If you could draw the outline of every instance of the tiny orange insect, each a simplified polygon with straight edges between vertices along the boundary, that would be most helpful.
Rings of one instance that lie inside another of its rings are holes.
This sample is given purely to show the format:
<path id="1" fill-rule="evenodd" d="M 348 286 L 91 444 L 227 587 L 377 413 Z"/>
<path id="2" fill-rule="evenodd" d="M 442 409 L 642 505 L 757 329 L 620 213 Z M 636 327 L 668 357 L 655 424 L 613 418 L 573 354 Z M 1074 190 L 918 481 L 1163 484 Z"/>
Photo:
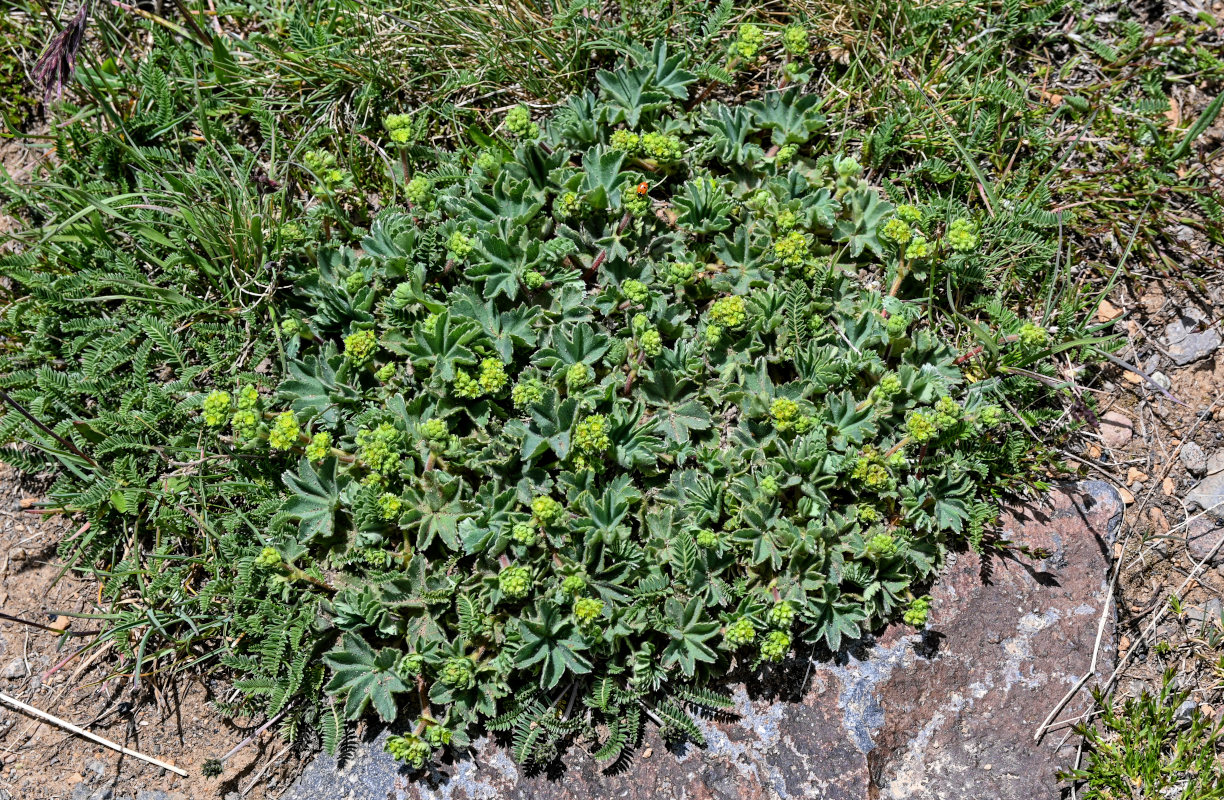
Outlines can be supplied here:
<path id="1" fill-rule="evenodd" d="M 649 185 L 646 181 L 642 181 L 637 187 L 636 191 L 638 195 L 644 195 L 649 191 Z"/>

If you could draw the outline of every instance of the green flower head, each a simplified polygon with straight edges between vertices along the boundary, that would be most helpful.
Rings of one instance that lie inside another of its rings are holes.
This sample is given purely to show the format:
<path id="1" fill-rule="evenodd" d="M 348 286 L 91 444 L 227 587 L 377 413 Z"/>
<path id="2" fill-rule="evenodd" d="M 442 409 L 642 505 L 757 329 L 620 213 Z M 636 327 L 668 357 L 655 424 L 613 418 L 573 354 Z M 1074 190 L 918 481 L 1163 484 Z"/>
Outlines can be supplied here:
<path id="1" fill-rule="evenodd" d="M 207 395 L 203 404 L 203 417 L 205 424 L 211 427 L 219 427 L 224 425 L 229 416 L 232 405 L 232 399 L 230 393 L 220 390 L 214 390 Z"/>

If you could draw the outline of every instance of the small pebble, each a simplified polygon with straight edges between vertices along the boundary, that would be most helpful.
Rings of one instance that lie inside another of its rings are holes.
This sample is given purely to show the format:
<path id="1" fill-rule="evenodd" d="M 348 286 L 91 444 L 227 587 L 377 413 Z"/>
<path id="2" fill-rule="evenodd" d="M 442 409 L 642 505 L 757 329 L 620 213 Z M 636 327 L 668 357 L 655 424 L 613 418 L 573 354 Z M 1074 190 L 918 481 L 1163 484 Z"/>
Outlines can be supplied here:
<path id="1" fill-rule="evenodd" d="M 1202 476 L 1207 471 L 1207 458 L 1205 453 L 1200 446 L 1192 442 L 1187 442 L 1182 445 L 1180 453 L 1180 459 L 1187 471 L 1196 476 Z"/>

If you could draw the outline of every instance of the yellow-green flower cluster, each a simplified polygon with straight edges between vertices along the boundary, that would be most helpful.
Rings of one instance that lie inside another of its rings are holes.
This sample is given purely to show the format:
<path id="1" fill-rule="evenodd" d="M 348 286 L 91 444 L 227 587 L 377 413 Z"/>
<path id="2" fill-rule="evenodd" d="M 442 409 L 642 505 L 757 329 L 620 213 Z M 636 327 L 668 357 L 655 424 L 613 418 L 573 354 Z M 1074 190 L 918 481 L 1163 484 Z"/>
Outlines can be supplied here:
<path id="1" fill-rule="evenodd" d="M 412 178 L 405 187 L 405 196 L 410 203 L 421 206 L 426 205 L 433 190 L 433 182 L 425 176 L 421 175 L 417 175 Z"/>
<path id="2" fill-rule="evenodd" d="M 911 411 L 906 420 L 906 428 L 907 434 L 911 441 L 921 444 L 929 441 L 935 437 L 938 432 L 937 426 L 929 414 L 918 411 Z"/>
<path id="3" fill-rule="evenodd" d="M 530 110 L 524 105 L 519 105 L 507 112 L 505 119 L 506 128 L 512 135 L 519 138 L 534 139 L 540 135 L 540 128 L 536 123 L 532 122 Z"/>
<path id="4" fill-rule="evenodd" d="M 952 249 L 959 252 L 968 252 L 974 250 L 977 246 L 978 241 L 972 223 L 965 219 L 956 219 L 950 224 L 945 237 Z"/>
<path id="5" fill-rule="evenodd" d="M 372 330 L 360 330 L 345 337 L 344 342 L 344 352 L 345 358 L 358 367 L 363 366 L 371 360 L 378 347 L 377 334 Z"/>
<path id="6" fill-rule="evenodd" d="M 360 461 L 375 473 L 384 474 L 393 472 L 399 467 L 401 456 L 398 450 L 401 437 L 399 432 L 391 423 L 379 423 L 374 429 L 363 428 L 358 431 L 356 438 Z"/>
<path id="7" fill-rule="evenodd" d="M 382 493 L 377 500 L 379 515 L 382 519 L 388 521 L 396 519 L 400 514 L 402 507 L 402 501 L 400 497 L 391 493 Z"/>
<path id="8" fill-rule="evenodd" d="M 891 557 L 896 554 L 898 547 L 896 540 L 892 535 L 885 533 L 877 533 L 868 540 L 865 553 L 868 558 L 875 560 Z"/>
<path id="9" fill-rule="evenodd" d="M 917 224 L 921 222 L 923 217 L 923 212 L 919 207 L 911 204 L 899 204 L 894 210 L 895 215 L 902 220 L 911 224 Z"/>
<path id="10" fill-rule="evenodd" d="M 561 504 L 551 497 L 544 495 L 533 498 L 531 507 L 534 518 L 543 526 L 547 527 L 556 523 L 561 518 L 563 511 Z"/>
<path id="11" fill-rule="evenodd" d="M 255 560 L 256 565 L 264 568 L 272 567 L 280 564 L 282 560 L 280 553 L 274 547 L 264 547 Z"/>
<path id="12" fill-rule="evenodd" d="M 796 613 L 795 607 L 789 601 L 778 601 L 768 612 L 767 619 L 770 625 L 784 629 L 789 628 L 793 623 Z"/>
<path id="13" fill-rule="evenodd" d="M 920 629 L 926 625 L 930 608 L 931 600 L 930 596 L 924 596 L 913 599 L 903 615 L 904 623 Z"/>
<path id="14" fill-rule="evenodd" d="M 649 288 L 643 283 L 634 279 L 628 279 L 622 283 L 621 288 L 622 293 L 631 303 L 638 304 L 644 304 L 649 297 Z"/>
<path id="15" fill-rule="evenodd" d="M 905 257 L 910 260 L 924 259 L 931 255 L 932 249 L 929 242 L 924 236 L 916 235 L 911 240 L 905 250 Z"/>
<path id="16" fill-rule="evenodd" d="M 714 531 L 710 529 L 701 529 L 696 536 L 696 543 L 701 547 L 707 549 L 712 549 L 718 546 L 720 539 L 719 535 Z"/>
<path id="17" fill-rule="evenodd" d="M 636 154 L 640 150 L 641 144 L 641 138 L 637 133 L 624 129 L 618 129 L 611 134 L 609 141 L 610 146 L 614 149 L 630 155 Z"/>
<path id="18" fill-rule="evenodd" d="M 498 358 L 486 358 L 481 361 L 478 380 L 482 392 L 493 395 L 500 391 L 506 384 L 508 380 L 503 363 Z"/>
<path id="19" fill-rule="evenodd" d="M 504 595 L 511 600 L 521 599 L 527 595 L 531 586 L 530 571 L 525 567 L 512 565 L 502 569 L 498 576 L 499 587 Z"/>
<path id="20" fill-rule="evenodd" d="M 782 39 L 783 48 L 787 54 L 801 56 L 807 53 L 809 48 L 809 35 L 807 29 L 799 24 L 791 24 L 784 29 Z"/>
<path id="21" fill-rule="evenodd" d="M 203 417 L 205 424 L 211 427 L 220 427 L 228 420 L 232 402 L 231 394 L 221 390 L 214 390 L 207 395 L 203 404 Z"/>
<path id="22" fill-rule="evenodd" d="M 724 642 L 729 648 L 734 649 L 750 642 L 755 638 L 756 631 L 751 621 L 746 617 L 740 617 L 726 627 L 724 634 Z"/>
<path id="23" fill-rule="evenodd" d="M 594 622 L 601 614 L 605 603 L 597 599 L 584 597 L 578 599 L 574 602 L 573 609 L 574 616 L 580 625 L 588 625 Z"/>
<path id="24" fill-rule="evenodd" d="M 799 405 L 789 398 L 779 397 L 771 402 L 770 413 L 774 427 L 780 432 L 785 432 L 794 426 L 799 417 Z"/>
<path id="25" fill-rule="evenodd" d="M 655 132 L 648 132 L 641 137 L 641 146 L 646 155 L 661 164 L 669 164 L 681 160 L 683 153 L 683 146 L 679 137 Z"/>
<path id="26" fill-rule="evenodd" d="M 677 262 L 669 264 L 668 269 L 667 280 L 669 283 L 682 284 L 689 282 L 692 278 L 696 270 L 696 265 L 691 262 Z"/>
<path id="27" fill-rule="evenodd" d="M 591 454 L 605 451 L 610 447 L 611 443 L 608 432 L 607 416 L 600 414 L 593 414 L 587 416 L 576 425 L 574 435 L 574 444 L 577 449 L 587 454 Z"/>
<path id="28" fill-rule="evenodd" d="M 519 381 L 511 390 L 511 401 L 518 410 L 524 411 L 534 404 L 539 402 L 543 399 L 545 388 L 543 382 L 536 378 L 530 378 Z"/>
<path id="29" fill-rule="evenodd" d="M 463 260 L 471 253 L 474 248 L 471 238 L 459 230 L 454 230 L 448 240 L 447 245 L 447 249 L 453 259 L 459 260 Z"/>
<path id="30" fill-rule="evenodd" d="M 738 26 L 737 37 L 730 47 L 733 55 L 746 60 L 755 59 L 765 41 L 765 36 L 760 27 L 752 23 L 745 23 Z"/>
<path id="31" fill-rule="evenodd" d="M 534 544 L 537 537 L 537 533 L 534 525 L 530 522 L 518 522 L 513 525 L 511 531 L 511 538 L 516 542 L 526 546 L 530 546 Z"/>
<path id="32" fill-rule="evenodd" d="M 781 661 L 790 649 L 791 641 L 789 634 L 783 631 L 770 631 L 763 639 L 760 646 L 761 658 L 766 661 L 777 662 Z"/>
<path id="33" fill-rule="evenodd" d="M 444 444 L 449 434 L 447 424 L 444 419 L 433 417 L 435 418 L 429 418 L 420 423 L 419 429 L 421 437 L 431 445 L 437 445 Z"/>
<path id="34" fill-rule="evenodd" d="M 851 477 L 863 483 L 868 489 L 879 490 L 887 487 L 890 477 L 884 465 L 875 457 L 867 456 L 856 460 Z"/>
<path id="35" fill-rule="evenodd" d="M 1019 332 L 1019 340 L 1022 345 L 1028 347 L 1039 347 L 1045 345 L 1048 340 L 1048 333 L 1045 328 L 1031 322 L 1026 322 L 1022 326 Z"/>
<path id="36" fill-rule="evenodd" d="M 319 432 L 313 435 L 309 443 L 305 449 L 305 454 L 308 460 L 314 462 L 321 462 L 330 454 L 332 442 L 331 434 L 327 432 Z"/>
<path id="37" fill-rule="evenodd" d="M 411 144 L 414 138 L 412 127 L 412 115 L 405 113 L 391 114 L 383 120 L 383 124 L 392 142 L 399 145 Z"/>
<path id="38" fill-rule="evenodd" d="M 259 392 L 253 384 L 246 384 L 238 391 L 237 408 L 231 420 L 231 425 L 234 435 L 240 439 L 249 439 L 254 437 L 258 431 L 260 418 L 259 411 Z"/>
<path id="39" fill-rule="evenodd" d="M 415 769 L 423 768 L 431 753 L 431 749 L 428 743 L 414 735 L 393 735 L 388 738 L 384 746 L 387 752 L 395 759 L 408 764 Z"/>
<path id="40" fill-rule="evenodd" d="M 747 320 L 747 314 L 745 302 L 742 296 L 734 295 L 720 298 L 713 303 L 709 312 L 710 321 L 724 328 L 735 328 L 744 325 Z"/>
<path id="41" fill-rule="evenodd" d="M 567 369 L 565 378 L 567 387 L 571 390 L 575 390 L 583 388 L 591 384 L 594 379 L 594 371 L 590 366 L 583 362 L 577 362 Z"/>
<path id="42" fill-rule="evenodd" d="M 285 411 L 276 416 L 269 434 L 269 444 L 273 450 L 288 450 L 298 443 L 301 431 L 295 416 L 292 411 Z"/>
<path id="43" fill-rule="evenodd" d="M 949 396 L 943 396 L 938 399 L 934 407 L 936 416 L 935 421 L 936 427 L 941 431 L 951 428 L 962 418 L 962 408 L 956 401 Z"/>
<path id="44" fill-rule="evenodd" d="M 888 402 L 902 390 L 902 384 L 900 378 L 895 372 L 889 372 L 882 376 L 879 382 L 874 388 L 873 393 L 876 399 L 882 402 Z"/>
<path id="45" fill-rule="evenodd" d="M 468 656 L 456 656 L 446 659 L 439 673 L 439 681 L 447 686 L 461 689 L 470 687 L 474 681 L 474 661 Z"/>
<path id="46" fill-rule="evenodd" d="M 658 330 L 652 328 L 642 332 L 639 336 L 638 340 L 643 353 L 652 358 L 658 356 L 662 351 L 662 340 L 661 335 Z"/>
<path id="47" fill-rule="evenodd" d="M 785 266 L 792 267 L 801 266 L 809 256 L 809 244 L 807 236 L 802 232 L 797 230 L 792 230 L 774 243 L 774 253 L 779 262 Z"/>
<path id="48" fill-rule="evenodd" d="M 911 241 L 913 234 L 909 224 L 897 216 L 888 219 L 881 229 L 881 235 L 885 240 L 890 241 L 899 245 L 906 245 Z"/>
<path id="49" fill-rule="evenodd" d="M 375 373 L 375 377 L 381 382 L 386 383 L 391 381 L 395 377 L 396 371 L 395 364 L 388 362 L 378 369 Z"/>
<path id="50" fill-rule="evenodd" d="M 558 196 L 554 203 L 554 212 L 556 216 L 567 219 L 581 216 L 585 211 L 585 201 L 583 197 L 577 193 L 572 191 L 567 191 Z"/>
<path id="51" fill-rule="evenodd" d="M 780 231 L 788 231 L 795 227 L 798 222 L 798 217 L 793 210 L 787 209 L 778 214 L 775 220 L 775 227 Z"/>

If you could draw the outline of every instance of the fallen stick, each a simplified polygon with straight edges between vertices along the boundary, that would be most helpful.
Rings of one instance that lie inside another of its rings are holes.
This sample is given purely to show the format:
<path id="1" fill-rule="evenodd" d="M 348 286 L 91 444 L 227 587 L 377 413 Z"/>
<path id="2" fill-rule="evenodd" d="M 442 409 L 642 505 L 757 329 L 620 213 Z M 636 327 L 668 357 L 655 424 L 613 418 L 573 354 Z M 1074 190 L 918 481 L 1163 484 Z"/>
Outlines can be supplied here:
<path id="1" fill-rule="evenodd" d="M 184 770 L 120 745 L 58 718 L 48 713 L 28 705 L 5 694 L 0 692 L 0 702 L 84 737 L 109 748 L 139 759 L 175 773 L 183 777 L 188 777 L 188 773 Z"/>

